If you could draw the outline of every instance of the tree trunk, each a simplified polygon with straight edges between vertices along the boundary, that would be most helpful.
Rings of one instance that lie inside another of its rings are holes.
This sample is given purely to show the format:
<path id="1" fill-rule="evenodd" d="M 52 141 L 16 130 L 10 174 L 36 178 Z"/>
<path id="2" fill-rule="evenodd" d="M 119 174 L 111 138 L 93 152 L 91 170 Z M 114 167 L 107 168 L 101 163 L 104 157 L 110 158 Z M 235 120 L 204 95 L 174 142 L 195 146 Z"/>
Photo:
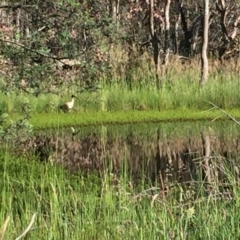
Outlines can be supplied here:
<path id="1" fill-rule="evenodd" d="M 178 30 L 179 32 L 179 25 L 181 21 L 181 15 L 179 14 L 175 22 L 174 29 L 174 54 L 179 54 L 178 41 L 179 35 Z"/>
<path id="2" fill-rule="evenodd" d="M 208 38 L 209 20 L 209 0 L 203 0 L 204 2 L 204 16 L 203 33 L 203 41 L 202 46 L 201 67 L 201 74 L 200 85 L 202 86 L 207 82 L 208 74 L 208 59 L 207 54 Z"/>
<path id="3" fill-rule="evenodd" d="M 119 13 L 119 0 L 112 0 L 110 1 L 111 5 L 111 8 L 112 18 L 114 22 L 114 23 L 118 23 Z"/>
<path id="4" fill-rule="evenodd" d="M 165 52 L 164 65 L 167 65 L 169 60 L 169 42 L 170 38 L 169 33 L 170 29 L 169 12 L 171 0 L 165 0 Z"/>
<path id="5" fill-rule="evenodd" d="M 156 85 L 159 90 L 160 88 L 159 70 L 159 53 L 158 40 L 154 26 L 154 0 L 150 0 L 150 2 L 149 7 L 150 7 L 149 11 L 150 15 L 149 17 L 150 21 L 149 26 L 150 24 L 150 29 L 151 41 L 153 48 L 154 61 L 155 67 L 156 81 Z"/>
<path id="6" fill-rule="evenodd" d="M 2 24 L 9 27 L 10 26 L 12 25 L 14 16 L 13 15 L 13 10 L 10 8 L 6 8 L 3 6 L 11 6 L 11 3 L 7 0 L 5 1 L 1 1 L 0 6 L 0 18 L 1 24 Z"/>

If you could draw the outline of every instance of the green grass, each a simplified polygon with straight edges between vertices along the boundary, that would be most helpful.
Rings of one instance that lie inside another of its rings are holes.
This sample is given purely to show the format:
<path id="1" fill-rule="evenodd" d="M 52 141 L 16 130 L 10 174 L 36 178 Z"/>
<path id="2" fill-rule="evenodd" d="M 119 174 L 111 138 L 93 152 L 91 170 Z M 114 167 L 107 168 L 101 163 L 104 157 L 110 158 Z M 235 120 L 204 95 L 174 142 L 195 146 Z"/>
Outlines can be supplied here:
<path id="1" fill-rule="evenodd" d="M 74 113 L 66 114 L 62 113 L 40 114 L 34 114 L 30 120 L 30 123 L 33 125 L 35 129 L 54 128 L 76 126 L 101 125 L 102 124 L 118 124 L 135 123 L 139 123 L 162 122 L 166 122 L 193 121 L 206 120 L 210 121 L 216 119 L 228 119 L 228 117 L 223 114 L 219 111 L 201 111 L 186 109 L 186 110 L 152 111 L 129 111 L 125 112 L 121 111 L 115 112 L 94 112 Z M 233 110 L 229 110 L 228 113 L 232 116 L 236 118 L 240 118 L 240 111 L 237 109 Z"/>
<path id="2" fill-rule="evenodd" d="M 80 172 L 72 175 L 60 166 L 54 166 L 50 164 L 42 164 L 34 160 L 16 159 L 5 154 L 1 154 L 0 167 L 2 174 L 0 185 L 1 196 L 0 201 L 0 224 L 4 223 L 5 219 L 10 218 L 5 233 L 4 239 L 14 239 L 22 233 L 28 226 L 34 214 L 36 215 L 32 228 L 27 235 L 29 239 L 130 239 L 238 239 L 240 233 L 238 225 L 240 212 L 240 190 L 229 173 L 228 177 L 231 182 L 234 193 L 234 200 L 217 200 L 202 193 L 201 181 L 194 195 L 189 194 L 178 184 L 165 197 L 161 197 L 161 191 L 154 184 L 150 186 L 143 180 L 135 184 L 123 168 L 118 176 L 105 172 L 85 175 Z"/>
<path id="3" fill-rule="evenodd" d="M 166 76 L 159 91 L 152 83 L 153 79 L 145 79 L 146 85 L 135 83 L 131 91 L 127 84 L 123 82 L 118 83 L 113 81 L 110 84 L 103 81 L 100 84 L 101 89 L 94 93 L 87 92 L 79 93 L 81 88 L 75 87 L 71 87 L 69 92 L 67 86 L 62 93 L 63 97 L 52 94 L 41 94 L 37 97 L 23 92 L 10 92 L 8 95 L 0 94 L 0 110 L 11 113 L 21 112 L 23 104 L 29 103 L 30 110 L 35 113 L 48 112 L 56 112 L 58 105 L 70 99 L 72 93 L 76 94 L 80 100 L 77 100 L 73 111 L 79 112 L 122 111 L 128 111 L 137 110 L 140 105 L 144 105 L 149 111 L 182 110 L 189 109 L 205 110 L 209 108 L 207 101 L 212 102 L 222 108 L 229 110 L 239 108 L 240 104 L 240 97 L 239 93 L 240 87 L 240 77 L 236 75 L 225 74 L 225 75 L 210 76 L 207 84 L 203 87 L 199 89 L 198 80 L 198 75 L 191 72 L 191 74 L 186 73 L 184 76 Z"/>

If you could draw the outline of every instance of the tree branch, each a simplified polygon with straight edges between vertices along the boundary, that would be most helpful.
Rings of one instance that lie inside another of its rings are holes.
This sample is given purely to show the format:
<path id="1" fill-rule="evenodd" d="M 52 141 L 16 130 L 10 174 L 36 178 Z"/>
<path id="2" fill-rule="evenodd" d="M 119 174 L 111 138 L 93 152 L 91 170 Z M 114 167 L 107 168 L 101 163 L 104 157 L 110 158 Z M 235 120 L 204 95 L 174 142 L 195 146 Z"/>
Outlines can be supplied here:
<path id="1" fill-rule="evenodd" d="M 67 59 L 71 59 L 79 56 L 81 54 L 78 54 L 74 56 L 71 57 L 71 58 L 67 56 L 59 57 L 51 55 L 48 55 L 41 52 L 37 50 L 30 48 L 25 45 L 15 41 L 7 40 L 0 38 L 0 40 L 1 42 L 10 43 L 10 44 L 18 46 L 30 52 L 32 52 L 44 57 L 47 58 L 61 61 L 62 60 Z"/>
<path id="2" fill-rule="evenodd" d="M 0 5 L 0 10 L 2 8 L 9 9 L 13 9 L 14 10 L 18 8 L 24 8 L 22 9 L 26 8 L 30 8 L 38 6 L 36 5 L 30 5 L 16 4 L 7 5 L 9 4 L 2 4 L 4 5 Z"/>
<path id="3" fill-rule="evenodd" d="M 181 15 L 182 27 L 183 31 L 186 32 L 187 32 L 188 29 L 186 20 L 185 15 L 183 9 L 183 4 L 182 0 L 179 1 L 179 0 L 178 1 L 180 14 Z"/>
<path id="4" fill-rule="evenodd" d="M 216 5 L 216 7 L 219 12 L 220 12 L 221 16 L 221 21 L 220 25 L 221 23 L 222 32 L 224 33 L 225 37 L 225 39 L 229 41 L 229 38 L 226 26 L 226 21 L 227 9 L 225 5 L 225 0 L 221 0 L 220 2 L 220 6 L 217 2 Z"/>

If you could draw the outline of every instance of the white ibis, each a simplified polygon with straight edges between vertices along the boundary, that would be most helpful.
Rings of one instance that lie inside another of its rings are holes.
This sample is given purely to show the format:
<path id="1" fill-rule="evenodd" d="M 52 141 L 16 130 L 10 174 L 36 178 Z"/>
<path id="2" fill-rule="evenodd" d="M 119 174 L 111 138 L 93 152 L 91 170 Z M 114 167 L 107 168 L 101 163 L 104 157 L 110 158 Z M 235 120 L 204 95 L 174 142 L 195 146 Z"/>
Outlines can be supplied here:
<path id="1" fill-rule="evenodd" d="M 78 98 L 74 95 L 72 95 L 71 98 L 72 98 L 70 102 L 67 102 L 61 105 L 60 106 L 59 108 L 64 112 L 66 113 L 70 111 L 73 107 L 74 106 L 74 102 L 75 98 Z"/>

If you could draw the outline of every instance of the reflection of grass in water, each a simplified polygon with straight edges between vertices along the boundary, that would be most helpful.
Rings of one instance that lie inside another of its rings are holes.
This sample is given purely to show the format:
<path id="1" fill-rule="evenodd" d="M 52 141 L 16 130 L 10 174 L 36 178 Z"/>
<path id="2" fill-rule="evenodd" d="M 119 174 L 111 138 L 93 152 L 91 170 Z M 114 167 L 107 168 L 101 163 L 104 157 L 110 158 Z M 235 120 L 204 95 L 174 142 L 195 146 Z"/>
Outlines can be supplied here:
<path id="1" fill-rule="evenodd" d="M 5 153 L 1 156 L 0 166 L 2 177 L 0 183 L 1 198 L 0 219 L 1 224 L 9 215 L 11 219 L 5 233 L 5 239 L 14 239 L 22 233 L 29 223 L 35 212 L 36 216 L 32 231 L 28 232 L 30 239 L 140 239 L 214 239 L 236 239 L 238 235 L 238 227 L 236 223 L 240 214 L 239 201 L 240 192 L 230 172 L 226 175 L 231 184 L 235 195 L 234 203 L 216 199 L 204 195 L 203 188 L 199 182 L 199 191 L 194 190 L 188 191 L 179 185 L 174 186 L 163 198 L 163 192 L 159 191 L 157 183 L 150 186 L 143 180 L 139 181 L 137 186 L 133 183 L 132 177 L 128 175 L 124 166 L 118 176 L 111 174 L 111 166 L 106 166 L 106 171 L 99 174 L 84 175 L 79 172 L 71 174 L 61 167 L 53 166 L 49 163 L 44 164 L 33 160 L 17 159 L 10 157 Z"/>
<path id="2" fill-rule="evenodd" d="M 232 121 L 195 121 L 191 122 L 171 122 L 149 123 L 136 123 L 124 124 L 102 125 L 79 126 L 75 126 L 75 130 L 77 134 L 76 138 L 85 136 L 90 135 L 93 133 L 98 136 L 102 134 L 103 130 L 103 125 L 108 137 L 122 138 L 126 138 L 130 135 L 135 136 L 142 139 L 155 139 L 158 132 L 158 130 L 161 135 L 161 139 L 165 140 L 170 137 L 174 138 L 177 137 L 199 137 L 202 131 L 208 131 L 216 136 L 229 136 L 232 138 L 239 138 L 239 127 Z M 56 134 L 56 129 L 49 129 L 45 130 L 43 129 L 38 131 L 41 132 L 45 135 L 51 136 Z M 63 136 L 68 135 L 69 136 L 72 132 L 71 127 L 64 127 L 66 128 L 59 127 L 58 131 L 61 129 Z"/>

